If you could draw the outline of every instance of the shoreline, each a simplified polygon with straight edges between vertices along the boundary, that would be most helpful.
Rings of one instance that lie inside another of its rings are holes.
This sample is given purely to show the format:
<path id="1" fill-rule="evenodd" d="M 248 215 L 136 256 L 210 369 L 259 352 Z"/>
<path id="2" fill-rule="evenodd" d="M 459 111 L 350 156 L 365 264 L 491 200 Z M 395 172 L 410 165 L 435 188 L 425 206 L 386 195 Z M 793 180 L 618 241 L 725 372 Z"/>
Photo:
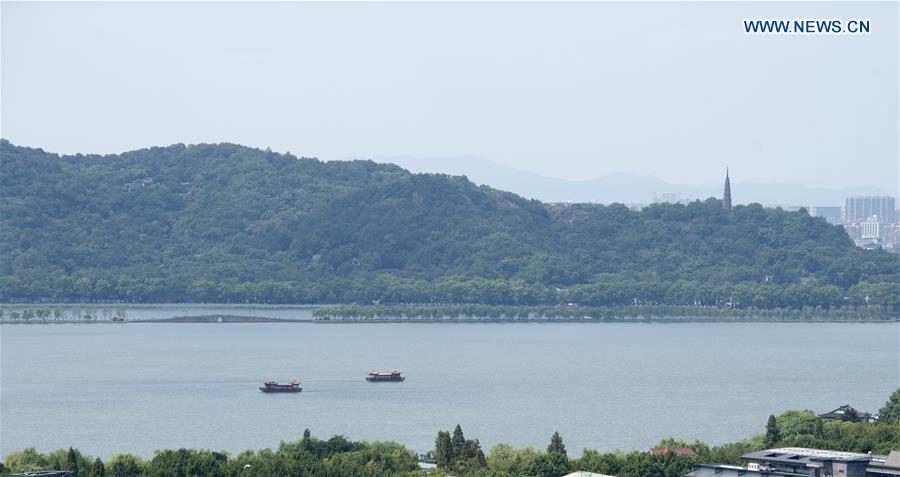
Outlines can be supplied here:
<path id="1" fill-rule="evenodd" d="M 422 324 L 467 324 L 490 323 L 513 324 L 542 323 L 587 323 L 591 324 L 612 323 L 664 324 L 669 323 L 899 323 L 899 318 L 879 319 L 836 319 L 832 318 L 816 319 L 803 319 L 789 318 L 783 319 L 761 318 L 734 318 L 712 317 L 707 318 L 659 317 L 590 319 L 566 318 L 498 319 L 497 318 L 405 319 L 392 318 L 388 319 L 298 319 L 226 315 L 202 315 L 154 319 L 139 319 L 119 321 L 101 320 L 45 320 L 16 321 L 6 320 L 0 321 L 0 325 L 44 325 L 67 324 L 127 324 L 131 323 L 178 324 L 222 324 L 249 323 L 339 324 L 407 324 L 411 323 Z"/>

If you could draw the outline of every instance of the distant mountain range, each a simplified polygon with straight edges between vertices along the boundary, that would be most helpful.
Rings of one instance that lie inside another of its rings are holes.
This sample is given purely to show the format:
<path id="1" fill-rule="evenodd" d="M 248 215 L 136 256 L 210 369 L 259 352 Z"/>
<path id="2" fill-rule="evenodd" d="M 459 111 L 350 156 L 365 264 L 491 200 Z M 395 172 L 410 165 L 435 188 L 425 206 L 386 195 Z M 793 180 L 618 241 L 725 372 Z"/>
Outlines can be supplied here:
<path id="1" fill-rule="evenodd" d="M 653 176 L 624 173 L 616 173 L 589 180 L 570 180 L 548 177 L 498 164 L 476 156 L 468 156 L 429 158 L 419 158 L 400 156 L 372 157 L 376 162 L 397 164 L 413 172 L 463 175 L 473 182 L 512 192 L 524 197 L 549 202 L 643 203 L 648 204 L 665 195 L 670 199 L 674 197 L 679 200 L 705 199 L 709 197 L 722 198 L 723 184 L 695 185 L 670 183 Z M 890 195 L 877 187 L 865 186 L 834 189 L 779 183 L 768 183 L 736 181 L 732 177 L 732 196 L 735 204 L 759 203 L 770 206 L 842 206 L 847 197 L 862 195 Z"/>

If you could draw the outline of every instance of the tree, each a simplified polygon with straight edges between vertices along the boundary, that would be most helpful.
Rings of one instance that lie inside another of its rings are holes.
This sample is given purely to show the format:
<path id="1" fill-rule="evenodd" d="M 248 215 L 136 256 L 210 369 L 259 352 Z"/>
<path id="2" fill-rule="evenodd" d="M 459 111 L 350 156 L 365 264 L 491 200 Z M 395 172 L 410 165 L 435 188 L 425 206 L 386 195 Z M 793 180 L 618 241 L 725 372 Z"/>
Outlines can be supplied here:
<path id="1" fill-rule="evenodd" d="M 780 433 L 775 415 L 770 415 L 766 427 L 766 431 L 764 439 L 764 444 L 767 448 L 771 448 L 775 446 L 780 440 Z"/>
<path id="2" fill-rule="evenodd" d="M 108 475 L 111 477 L 138 477 L 142 475 L 144 470 L 145 464 L 143 460 L 130 454 L 115 454 L 108 461 Z"/>
<path id="3" fill-rule="evenodd" d="M 435 445 L 435 455 L 437 467 L 440 469 L 448 469 L 452 465 L 453 457 L 453 448 L 451 438 L 449 432 L 443 431 L 439 431 L 436 438 Z"/>
<path id="4" fill-rule="evenodd" d="M 37 471 L 45 469 L 50 465 L 46 455 L 39 453 L 33 448 L 27 448 L 23 450 L 11 453 L 5 456 L 6 461 L 5 463 L 8 469 L 12 472 L 26 472 Z"/>
<path id="5" fill-rule="evenodd" d="M 540 455 L 526 466 L 525 475 L 537 477 L 557 477 L 567 474 L 571 469 L 571 464 L 568 459 L 564 454 L 557 452 L 552 452 Z"/>
<path id="6" fill-rule="evenodd" d="M 483 468 L 487 466 L 487 461 L 478 439 L 466 440 L 466 455 L 469 460 L 468 468 Z"/>
<path id="7" fill-rule="evenodd" d="M 105 477 L 105 468 L 103 463 L 100 458 L 96 458 L 91 466 L 89 477 Z"/>
<path id="8" fill-rule="evenodd" d="M 75 477 L 78 477 L 78 456 L 75 450 L 70 446 L 66 455 L 66 470 L 70 471 L 74 473 Z"/>
<path id="9" fill-rule="evenodd" d="M 457 475 L 464 475 L 472 471 L 485 468 L 488 465 L 478 439 L 464 440 L 464 446 L 460 455 L 453 460 L 452 469 Z"/>
<path id="10" fill-rule="evenodd" d="M 573 463 L 573 467 L 585 471 L 609 475 L 619 475 L 624 461 L 623 455 L 619 453 L 601 453 L 594 449 L 583 449 L 582 457 Z"/>
<path id="11" fill-rule="evenodd" d="M 303 433 L 302 439 L 299 444 L 301 449 L 308 451 L 310 451 L 311 447 L 311 434 L 310 429 L 306 428 Z"/>
<path id="12" fill-rule="evenodd" d="M 558 453 L 566 456 L 566 451 L 564 443 L 562 438 L 557 430 L 552 436 L 549 444 L 547 450 L 548 453 Z"/>
<path id="13" fill-rule="evenodd" d="M 879 411 L 879 422 L 882 422 L 890 424 L 895 424 L 900 423 L 900 388 L 899 388 L 893 392 L 886 403 Z"/>
<path id="14" fill-rule="evenodd" d="M 813 412 L 809 410 L 790 410 L 782 413 L 776 419 L 780 437 L 785 438 L 797 435 L 811 435 L 815 433 L 816 425 L 821 419 Z"/>
<path id="15" fill-rule="evenodd" d="M 465 456 L 466 450 L 466 441 L 461 427 L 458 423 L 455 428 L 451 439 L 451 443 L 453 459 L 454 460 Z"/>

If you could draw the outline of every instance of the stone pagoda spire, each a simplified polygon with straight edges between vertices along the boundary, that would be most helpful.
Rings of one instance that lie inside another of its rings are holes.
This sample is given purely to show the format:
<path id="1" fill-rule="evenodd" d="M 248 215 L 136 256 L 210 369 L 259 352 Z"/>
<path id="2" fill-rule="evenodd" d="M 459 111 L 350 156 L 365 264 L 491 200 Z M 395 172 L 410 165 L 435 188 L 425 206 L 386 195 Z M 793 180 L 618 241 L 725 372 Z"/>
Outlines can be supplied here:
<path id="1" fill-rule="evenodd" d="M 723 206 L 724 209 L 730 211 L 732 208 L 732 203 L 730 182 L 728 168 L 726 168 L 726 176 L 724 185 Z"/>

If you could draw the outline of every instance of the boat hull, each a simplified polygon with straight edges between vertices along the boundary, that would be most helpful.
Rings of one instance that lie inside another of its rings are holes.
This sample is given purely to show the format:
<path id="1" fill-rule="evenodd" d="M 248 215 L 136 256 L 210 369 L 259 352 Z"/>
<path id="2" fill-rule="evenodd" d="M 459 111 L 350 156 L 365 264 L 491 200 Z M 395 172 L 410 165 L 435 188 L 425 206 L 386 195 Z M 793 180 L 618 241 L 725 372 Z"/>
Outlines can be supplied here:
<path id="1" fill-rule="evenodd" d="M 401 382 L 405 380 L 405 377 L 399 376 L 401 377 L 365 377 L 366 381 L 371 382 Z"/>
<path id="2" fill-rule="evenodd" d="M 302 391 L 302 388 L 299 387 L 287 388 L 260 387 L 259 389 L 264 393 L 298 393 Z"/>

